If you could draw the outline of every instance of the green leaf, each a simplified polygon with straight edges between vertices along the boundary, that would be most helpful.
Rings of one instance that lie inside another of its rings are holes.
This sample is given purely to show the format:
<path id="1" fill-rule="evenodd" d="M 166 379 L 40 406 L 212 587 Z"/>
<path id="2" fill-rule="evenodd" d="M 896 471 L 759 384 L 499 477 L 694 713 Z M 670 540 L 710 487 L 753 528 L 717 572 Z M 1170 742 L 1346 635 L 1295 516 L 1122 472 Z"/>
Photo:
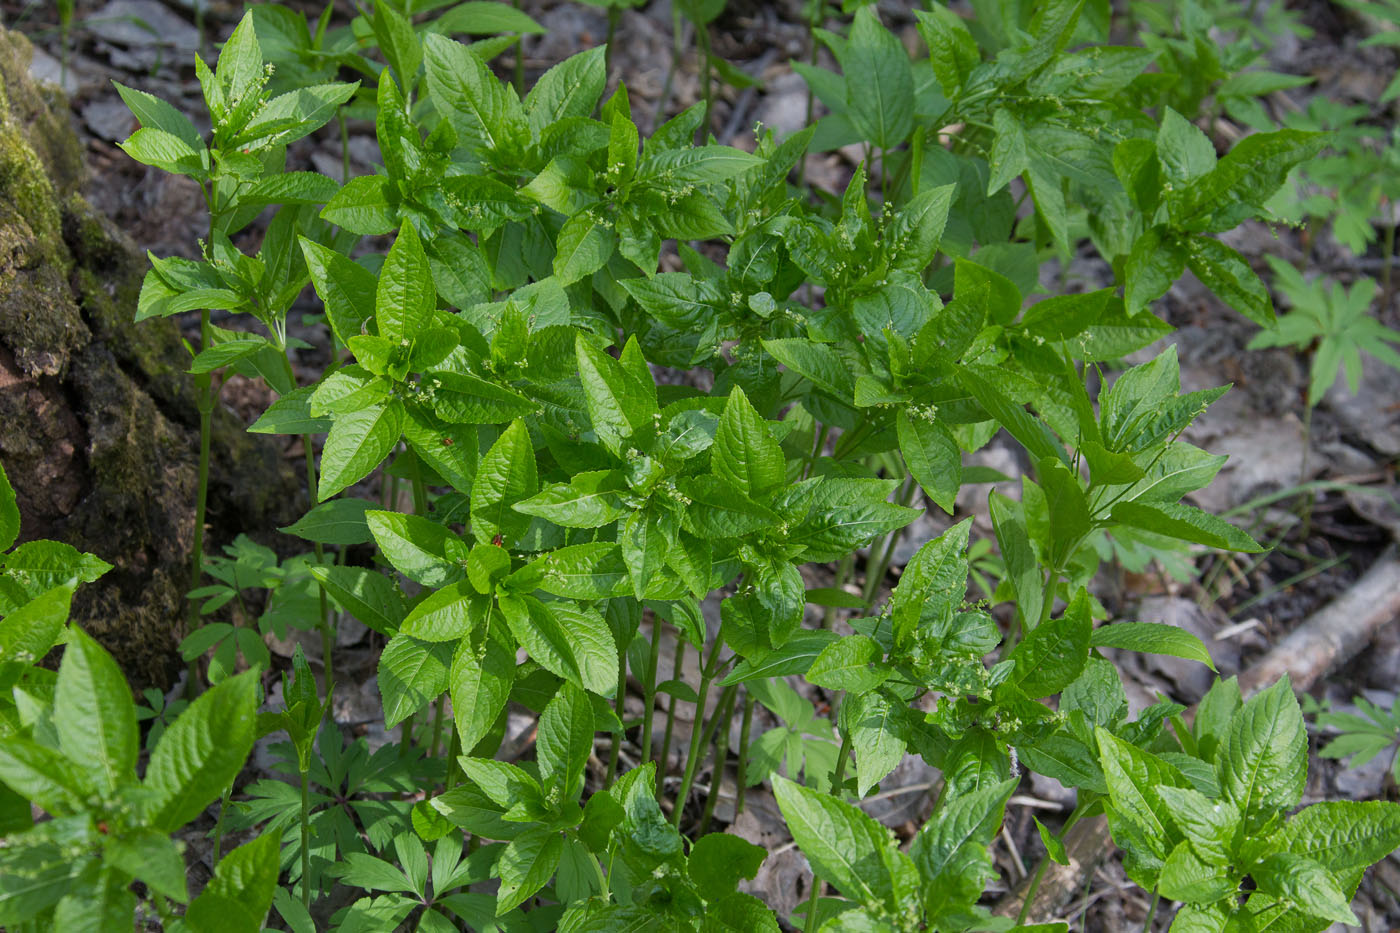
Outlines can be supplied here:
<path id="1" fill-rule="evenodd" d="M 1239 878 L 1230 876 L 1224 867 L 1210 864 L 1203 861 L 1189 842 L 1182 841 L 1169 853 L 1161 869 L 1159 887 L 1161 894 L 1173 900 L 1199 904 L 1210 904 L 1237 892 Z"/>
<path id="2" fill-rule="evenodd" d="M 649 376 L 643 381 L 619 361 L 588 341 L 581 332 L 575 337 L 575 353 L 585 401 L 594 430 L 602 444 L 615 454 L 622 454 L 624 442 L 649 426 L 656 411 L 655 388 Z"/>
<path id="3" fill-rule="evenodd" d="M 472 490 L 470 522 L 473 534 L 479 542 L 489 542 L 498 536 L 512 543 L 523 533 L 529 522 L 529 517 L 515 510 L 514 505 L 534 495 L 538 487 L 535 455 L 528 431 L 522 421 L 517 420 L 504 430 L 499 438 L 480 460 Z"/>
<path id="4" fill-rule="evenodd" d="M 188 902 L 185 865 L 181 850 L 168 834 L 147 828 L 138 828 L 124 834 L 108 838 L 103 854 L 104 863 L 141 881 L 154 891 L 180 903 Z"/>
<path id="5" fill-rule="evenodd" d="M 1026 411 L 1022 405 L 1016 403 L 988 379 L 968 368 L 963 368 L 959 373 L 959 378 L 980 404 L 1038 461 L 1052 456 L 1067 464 L 1068 456 L 1044 424 Z"/>
<path id="6" fill-rule="evenodd" d="M 929 61 L 936 78 L 945 96 L 951 100 L 981 58 L 976 40 L 966 26 L 962 17 L 952 10 L 935 4 L 930 10 L 915 10 L 918 31 L 928 47 L 930 54 Z"/>
<path id="7" fill-rule="evenodd" d="M 26 738 L 13 736 L 0 743 L 0 782 L 54 816 L 61 817 L 83 811 L 96 788 L 88 781 L 87 776 L 57 751 Z M 0 886 L 0 905 L 3 905 L 4 888 Z"/>
<path id="8" fill-rule="evenodd" d="M 161 130 L 181 140 L 192 150 L 199 151 L 205 148 L 201 135 L 191 121 L 174 106 L 144 91 L 127 87 L 114 80 L 113 84 L 124 102 L 143 126 Z"/>
<path id="9" fill-rule="evenodd" d="M 144 782 L 151 795 L 147 807 L 149 825 L 169 833 L 194 820 L 208 804 L 221 795 L 241 769 L 254 743 L 259 672 L 255 669 L 228 678 L 201 695 L 165 730 L 151 755 Z"/>
<path id="10" fill-rule="evenodd" d="M 1089 643 L 1094 647 L 1108 647 L 1137 652 L 1172 656 L 1203 663 L 1212 670 L 1216 670 L 1207 648 L 1198 636 L 1176 626 L 1163 623 L 1141 622 L 1117 622 L 1094 630 Z"/>
<path id="11" fill-rule="evenodd" d="M 944 915 L 969 910 L 979 898 L 989 878 L 994 876 L 988 847 L 999 829 L 1003 818 L 1005 805 L 1016 785 L 1016 780 L 1012 779 L 985 785 L 974 791 L 950 796 L 944 800 L 910 845 L 910 854 L 924 882 L 922 895 L 926 916 L 935 921 Z"/>
<path id="12" fill-rule="evenodd" d="M 1284 182 L 1289 172 L 1294 166 L 1315 156 L 1328 142 L 1325 134 L 1286 129 L 1273 132 L 1250 134 L 1235 145 L 1212 170 L 1197 178 L 1180 193 L 1173 214 L 1174 221 L 1186 230 L 1197 232 L 1220 232 L 1236 226 L 1240 221 L 1257 213 Z"/>
<path id="13" fill-rule="evenodd" d="M 914 106 L 914 82 L 908 54 L 898 39 L 881 25 L 873 7 L 865 6 L 857 11 L 842 61 L 846 87 L 847 116 L 863 138 L 885 150 L 904 142 L 913 128 Z"/>
<path id="14" fill-rule="evenodd" d="M 473 585 L 465 580 L 459 580 L 432 593 L 416 605 L 404 619 L 401 625 L 402 632 L 422 641 L 435 642 L 454 641 L 469 634 L 477 621 L 485 619 L 490 610 L 490 598 L 479 594 Z"/>
<path id="15" fill-rule="evenodd" d="M 277 887 L 280 858 L 280 837 L 277 833 L 265 832 L 260 836 L 228 853 L 216 866 L 214 876 L 186 913 L 186 921 L 191 929 L 213 933 L 258 933 L 263 927 Z"/>
<path id="16" fill-rule="evenodd" d="M 621 499 L 628 489 L 624 474 L 619 470 L 600 470 L 573 474 L 568 483 L 551 484 L 534 496 L 515 504 L 514 508 L 518 511 L 543 518 L 561 526 L 573 528 L 595 528 L 610 524 L 627 513 Z"/>
<path id="17" fill-rule="evenodd" d="M 912 880 L 918 876 L 908 857 L 898 850 L 889 831 L 858 809 L 827 794 L 822 794 L 775 774 L 772 778 L 773 791 L 788 828 L 818 877 L 830 882 L 845 896 L 863 905 L 896 908 L 896 891 L 913 887 Z"/>
<path id="18" fill-rule="evenodd" d="M 1189 269 L 1220 299 L 1260 326 L 1270 327 L 1276 319 L 1268 289 L 1241 254 L 1214 238 L 1197 236 L 1187 239 L 1185 245 Z"/>
<path id="19" fill-rule="evenodd" d="M 962 465 L 961 453 L 953 436 L 944 424 L 921 417 L 913 418 L 902 408 L 897 414 L 896 427 L 900 450 L 909 471 L 932 501 L 949 514 L 953 513 L 954 501 L 961 484 Z"/>
<path id="20" fill-rule="evenodd" d="M 1177 769 L 1156 756 L 1116 737 L 1101 726 L 1095 728 L 1099 749 L 1099 761 L 1106 779 L 1113 808 L 1146 834 L 1146 838 L 1157 850 L 1157 857 L 1166 858 L 1168 829 L 1172 824 L 1170 814 L 1157 792 L 1157 788 L 1166 785 L 1185 788 L 1189 783 Z"/>
<path id="21" fill-rule="evenodd" d="M 453 125 L 460 143 L 466 146 L 500 152 L 508 151 L 515 138 L 525 130 L 523 112 L 512 90 L 508 92 L 489 70 L 483 60 L 464 45 L 436 35 L 427 35 L 424 40 L 426 75 L 429 95 L 436 110 Z"/>
<path id="22" fill-rule="evenodd" d="M 1242 830 L 1247 833 L 1256 831 L 1301 800 L 1307 773 L 1307 735 L 1300 708 L 1287 676 L 1252 698 L 1232 716 L 1228 734 L 1217 756 L 1217 770 L 1223 794 L 1237 804 L 1243 816 Z"/>
<path id="23" fill-rule="evenodd" d="M 350 232 L 365 235 L 383 235 L 394 231 L 399 225 L 399 195 L 389 179 L 383 176 L 364 175 L 351 178 L 326 204 L 320 214 L 321 218 Z"/>
<path id="24" fill-rule="evenodd" d="M 1126 314 L 1130 317 L 1138 315 L 1148 304 L 1161 296 L 1183 273 L 1186 262 L 1185 252 L 1176 239 L 1167 234 L 1160 228 L 1155 227 L 1146 231 L 1136 239 L 1124 265 L 1124 298 Z"/>
<path id="25" fill-rule="evenodd" d="M 338 604 L 366 626 L 387 637 L 392 637 L 397 631 L 404 614 L 403 603 L 394 584 L 387 577 L 369 568 L 336 566 L 312 566 L 309 572 Z"/>
<path id="26" fill-rule="evenodd" d="M 560 788 L 565 800 L 576 800 L 582 792 L 586 764 L 592 752 L 595 727 L 591 701 L 583 690 L 566 681 L 541 714 L 537 735 L 537 757 L 543 786 Z"/>
<path id="27" fill-rule="evenodd" d="M 832 347 L 800 338 L 782 338 L 778 339 L 763 339 L 762 344 L 765 350 L 788 369 L 806 378 L 819 388 L 842 400 L 851 399 L 854 387 L 848 368 L 839 355 Z"/>
<path id="28" fill-rule="evenodd" d="M 1063 842 L 1042 824 L 1037 817 L 1033 817 L 1036 826 L 1040 837 L 1049 857 L 1056 863 L 1062 865 L 1069 865 L 1068 855 Z"/>
<path id="29" fill-rule="evenodd" d="M 1350 908 L 1350 900 L 1336 877 L 1317 862 L 1290 852 L 1279 852 L 1270 856 L 1250 872 L 1257 883 L 1259 890 L 1287 902 L 1307 914 L 1342 924 L 1355 925 L 1361 923 Z"/>
<path id="30" fill-rule="evenodd" d="M 688 874 L 702 897 L 713 902 L 735 891 L 739 879 L 753 879 L 767 855 L 767 850 L 730 833 L 709 833 L 696 840 L 690 851 L 687 866 Z"/>
<path id="31" fill-rule="evenodd" d="M 139 744 L 139 736 L 135 707 L 125 678 L 111 655 L 80 628 L 70 626 L 68 642 L 58 674 L 54 696 L 53 719 L 61 749 L 73 763 L 98 777 L 100 786 L 109 794 L 134 777 Z"/>
<path id="32" fill-rule="evenodd" d="M 458 33 L 478 35 L 494 35 L 502 33 L 541 34 L 546 30 L 527 14 L 517 8 L 504 3 L 487 0 L 468 0 L 454 6 L 426 24 L 426 29 L 431 32 L 447 35 Z"/>
<path id="33" fill-rule="evenodd" d="M 552 67 L 540 77 L 524 100 L 524 105 L 532 132 L 538 139 L 546 128 L 568 117 L 587 118 L 593 111 L 605 88 L 604 45 L 574 55 Z"/>
<path id="34" fill-rule="evenodd" d="M 380 336 L 396 343 L 407 344 L 430 325 L 436 306 L 436 295 L 430 267 L 419 236 L 412 223 L 405 221 L 387 255 L 378 279 L 376 295 L 375 314 Z"/>
<path id="35" fill-rule="evenodd" d="M 994 491 L 989 495 L 989 510 L 1000 552 L 1007 571 L 1006 579 L 1011 585 L 1016 598 L 1016 608 L 1024 626 L 1029 629 L 1039 622 L 1043 598 L 1043 573 L 1037 561 L 1034 548 L 1027 529 L 1022 504 Z"/>
<path id="36" fill-rule="evenodd" d="M 337 415 L 322 450 L 318 501 L 325 501 L 368 475 L 388 456 L 402 435 L 403 405 L 395 398 L 387 403 Z"/>
<path id="37" fill-rule="evenodd" d="M 1202 544 L 1219 549 L 1248 553 L 1259 553 L 1264 549 L 1242 530 L 1208 513 L 1184 504 L 1162 503 L 1151 505 L 1139 502 L 1123 501 L 1115 504 L 1109 514 L 1115 522 L 1181 540 Z"/>
<path id="38" fill-rule="evenodd" d="M 118 146 L 138 162 L 156 167 L 168 172 L 202 178 L 207 175 L 208 153 L 201 142 L 198 148 L 178 136 L 157 128 L 143 127 Z"/>
<path id="39" fill-rule="evenodd" d="M 455 646 L 449 642 L 426 642 L 401 633 L 394 636 L 383 649 L 378 666 L 378 685 L 383 701 L 386 728 L 390 728 L 424 708 L 448 688 L 449 670 Z"/>
<path id="40" fill-rule="evenodd" d="M 562 285 L 569 285 L 592 274 L 604 266 L 612 255 L 617 243 L 617 237 L 612 227 L 586 211 L 573 215 L 561 229 L 556 242 L 556 253 L 553 263 L 553 273 Z"/>
<path id="41" fill-rule="evenodd" d="M 463 577 L 463 566 L 469 551 L 467 544 L 448 528 L 421 516 L 372 510 L 366 513 L 366 521 L 384 558 L 396 569 L 410 579 L 426 587 L 439 587 L 455 582 Z"/>
<path id="42" fill-rule="evenodd" d="M 872 692 L 847 696 L 840 709 L 841 727 L 850 734 L 855 755 L 857 795 L 862 798 L 880 781 L 889 775 L 905 758 L 906 744 L 902 731 L 902 705 L 896 705 L 880 692 Z"/>
<path id="43" fill-rule="evenodd" d="M 367 543 L 373 539 L 364 514 L 377 505 L 369 500 L 347 497 L 323 502 L 313 508 L 296 522 L 278 530 L 317 543 L 344 546 Z"/>
<path id="44" fill-rule="evenodd" d="M 1157 153 L 1166 177 L 1171 184 L 1179 186 L 1189 182 L 1213 169 L 1217 162 L 1214 146 L 1203 132 L 1171 107 L 1165 107 L 1162 117 L 1162 121 L 1156 140 Z"/>
<path id="45" fill-rule="evenodd" d="M 17 538 L 20 528 L 20 515 L 17 505 L 17 496 L 4 470 L 0 464 L 0 552 L 8 550 Z"/>
<path id="46" fill-rule="evenodd" d="M 1282 848 L 1316 862 L 1332 873 L 1344 873 L 1368 867 L 1400 848 L 1400 805 L 1383 801 L 1327 801 L 1306 807 L 1291 818 L 1283 829 Z"/>
<path id="47" fill-rule="evenodd" d="M 454 723 L 462 748 L 469 751 L 489 733 L 500 713 L 505 707 L 515 675 L 515 647 L 497 614 L 486 625 L 480 648 L 474 648 L 470 640 L 464 640 L 458 647 L 449 672 L 449 687 L 455 719 Z"/>
<path id="48" fill-rule="evenodd" d="M 1090 598 L 1084 589 L 1080 588 L 1059 619 L 1051 619 L 1031 630 L 1008 657 L 1016 663 L 1008 682 L 1017 685 L 1028 697 L 1035 699 L 1058 693 L 1078 677 L 1088 659 L 1092 629 L 1092 619 L 1090 615 Z"/>
<path id="49" fill-rule="evenodd" d="M 1029 155 L 1023 126 L 1007 108 L 1000 108 L 993 113 L 994 140 L 988 161 L 991 171 L 986 193 L 990 196 L 995 194 L 1029 169 Z"/>
<path id="50" fill-rule="evenodd" d="M 944 233 L 950 209 L 956 194 L 956 185 L 949 184 L 923 189 L 897 213 L 889 235 L 895 246 L 895 254 L 891 263 L 891 269 L 919 275 L 928 267 L 936 254 Z"/>
<path id="51" fill-rule="evenodd" d="M 884 654 L 877 642 L 865 635 L 853 634 L 832 642 L 826 646 L 804 674 L 809 683 L 829 689 L 846 691 L 852 694 L 862 694 L 873 689 L 889 677 L 890 671 L 881 668 Z"/>
<path id="52" fill-rule="evenodd" d="M 535 412 L 536 406 L 532 400 L 511 389 L 470 374 L 442 371 L 427 374 L 424 379 L 433 386 L 432 400 L 434 413 L 443 421 L 452 424 L 501 424 Z"/>
<path id="53" fill-rule="evenodd" d="M 782 485 L 786 477 L 786 463 L 780 446 L 769 430 L 767 424 L 752 406 L 742 389 L 735 385 L 730 392 L 720 419 L 714 443 L 711 449 L 711 465 L 715 475 L 722 482 L 733 487 L 749 498 L 761 497 Z"/>
<path id="54" fill-rule="evenodd" d="M 563 852 L 564 837 L 557 831 L 542 827 L 530 829 L 509 843 L 501 855 L 497 867 L 501 881 L 497 896 L 496 917 L 505 914 L 539 891 L 554 874 Z"/>
<path id="55" fill-rule="evenodd" d="M 606 622 L 595 611 L 572 608 L 561 602 L 545 603 L 532 596 L 501 596 L 499 604 L 512 633 L 533 659 L 547 670 L 591 692 L 606 696 L 615 691 L 617 677 L 617 648 Z"/>

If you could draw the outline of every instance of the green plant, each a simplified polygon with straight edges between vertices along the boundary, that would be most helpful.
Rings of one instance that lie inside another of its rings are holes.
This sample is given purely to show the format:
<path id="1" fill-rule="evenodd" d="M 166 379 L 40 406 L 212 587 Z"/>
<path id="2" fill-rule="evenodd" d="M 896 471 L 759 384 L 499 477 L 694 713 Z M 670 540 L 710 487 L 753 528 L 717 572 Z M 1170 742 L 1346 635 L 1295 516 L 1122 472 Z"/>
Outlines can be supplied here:
<path id="1" fill-rule="evenodd" d="M 1319 754 L 1324 758 L 1349 759 L 1346 766 L 1357 769 L 1383 752 L 1392 751 L 1391 773 L 1395 782 L 1400 783 L 1400 700 L 1394 702 L 1389 711 L 1359 695 L 1352 701 L 1359 713 L 1335 712 L 1314 703 L 1305 711 L 1316 713 L 1316 726 L 1339 733 L 1320 749 Z"/>
<path id="2" fill-rule="evenodd" d="M 1387 365 L 1400 370 L 1400 355 L 1386 343 L 1400 343 L 1400 333 L 1385 326 L 1370 313 L 1377 288 L 1376 282 L 1368 278 L 1360 279 L 1349 289 L 1337 282 L 1319 278 L 1307 279 L 1294 267 L 1271 256 L 1267 258 L 1275 274 L 1275 286 L 1294 307 L 1273 326 L 1255 335 L 1248 344 L 1249 349 L 1284 346 L 1313 350 L 1307 402 L 1309 407 L 1315 406 L 1330 387 L 1345 375 L 1350 392 L 1357 393 L 1360 384 L 1363 350 Z"/>
<path id="3" fill-rule="evenodd" d="M 237 789 L 221 774 L 200 805 L 222 794 L 231 826 L 258 829 L 288 884 L 244 904 L 260 924 L 269 901 L 293 930 L 314 930 L 317 904 L 339 885 L 349 905 L 331 920 L 335 930 L 484 928 L 778 930 L 780 920 L 814 930 L 1017 929 L 983 905 L 993 840 L 1022 768 L 1078 790 L 1069 824 L 1104 811 L 1135 882 L 1181 902 L 1201 931 L 1263 928 L 1286 911 L 1291 929 L 1320 930 L 1343 918 L 1362 869 L 1400 842 L 1400 807 L 1321 804 L 1292 817 L 1306 760 L 1300 714 L 1285 681 L 1245 704 L 1232 680 L 1216 686 L 1190 729 L 1166 699 L 1130 719 L 1120 675 L 1099 648 L 1167 654 L 1211 665 L 1205 645 L 1181 629 L 1151 622 L 1113 622 L 1087 589 L 1103 559 L 1185 561 L 1193 549 L 1262 550 L 1246 532 L 1181 500 L 1209 483 L 1224 461 L 1178 439 L 1225 388 L 1182 393 L 1174 347 L 1121 372 L 1113 364 L 1171 332 L 1148 308 L 1188 266 L 1225 301 L 1260 324 L 1274 319 L 1267 291 L 1243 258 L 1214 236 L 1259 215 L 1292 167 L 1316 155 L 1325 140 L 1302 130 L 1257 132 L 1221 156 L 1195 124 L 1223 77 L 1179 88 L 1146 69 L 1163 52 L 1108 46 L 1105 4 L 978 3 L 975 21 L 936 6 L 919 16 L 929 54 L 913 61 L 869 6 L 856 10 L 849 36 L 820 32 L 843 72 L 801 69 L 832 114 L 786 141 L 763 133 L 750 152 L 709 143 L 703 101 L 642 138 L 624 85 L 606 98 L 605 51 L 588 50 L 554 66 L 524 95 L 487 64 L 516 39 L 453 42 L 474 3 L 420 21 L 433 5 L 377 3 L 343 28 L 268 11 L 245 15 L 204 84 L 217 122 L 212 150 L 155 99 L 126 92 L 143 125 L 127 151 L 203 182 L 214 222 L 204 263 L 152 259 L 141 315 L 217 306 L 254 313 L 268 336 L 210 329 L 193 369 L 259 373 L 280 395 L 250 430 L 307 437 L 311 511 L 287 531 L 312 543 L 316 556 L 286 561 L 239 542 L 202 597 L 232 604 L 252 584 L 306 619 L 313 579 L 330 696 L 333 605 L 383 636 L 377 677 L 389 742 L 375 752 L 330 725 L 305 659 L 294 656 L 283 713 L 263 715 L 259 731 L 287 730 L 276 777 Z M 770 780 L 789 827 L 820 880 L 797 922 L 736 889 L 766 854 L 732 835 L 708 832 L 740 698 L 739 787 Z M 998 564 L 964 519 L 890 574 L 899 536 L 925 500 L 951 514 L 962 486 L 1008 480 L 961 463 L 1003 427 L 1029 456 L 1018 494 L 989 493 Z M 344 181 L 281 172 L 281 142 L 327 123 L 341 106 L 373 111 L 383 171 Z M 940 770 L 945 788 L 907 851 L 856 808 L 911 753 Z M 333 363 L 309 385 L 297 386 L 286 361 L 285 308 L 308 280 L 323 302 Z M 1041 264 L 1089 245 L 1113 265 L 1114 286 L 1038 300 Z M 788 180 L 808 147 L 863 142 L 871 154 L 843 192 L 816 191 Z M 366 85 L 314 85 L 262 102 L 267 51 L 325 78 L 332 63 L 363 74 Z M 657 681 L 663 635 L 698 658 L 699 682 Z M 227 234 L 279 204 L 257 257 L 236 251 Z M 373 480 L 412 489 L 412 511 L 343 494 Z M 994 595 L 1015 605 L 1007 631 L 967 591 L 975 565 Z M 664 775 L 683 702 L 694 708 L 680 781 Z M 538 717 L 524 748 L 505 741 L 510 706 Z M 258 675 L 227 677 L 168 728 L 157 749 L 211 696 Z M 624 703 L 631 677 L 642 687 L 641 724 Z M 753 736 L 756 702 L 782 723 Z M 667 726 L 656 748 L 652 716 L 664 701 Z M 673 249 L 684 271 L 659 272 L 661 255 Z M 1218 68 L 1222 75 L 1253 60 L 1243 49 Z M 719 596 L 718 631 L 699 605 Z M 1365 846 L 1332 845 L 1361 825 Z M 0 776 L 20 804 L 33 788 Z M 1052 856 L 1070 825 L 1041 837 Z M 708 767 L 710 794 L 691 794 Z"/>

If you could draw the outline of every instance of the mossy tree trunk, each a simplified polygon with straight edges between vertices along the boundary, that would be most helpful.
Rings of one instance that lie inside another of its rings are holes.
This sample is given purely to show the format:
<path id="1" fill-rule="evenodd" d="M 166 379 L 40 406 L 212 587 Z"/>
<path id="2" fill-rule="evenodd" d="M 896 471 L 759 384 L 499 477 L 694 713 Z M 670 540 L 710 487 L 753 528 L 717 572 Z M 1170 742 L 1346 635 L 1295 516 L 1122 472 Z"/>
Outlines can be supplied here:
<path id="1" fill-rule="evenodd" d="M 146 261 L 125 236 L 78 195 L 84 169 L 80 144 L 67 124 L 68 110 L 59 93 L 39 87 L 27 76 L 31 47 L 21 35 L 0 29 L 0 457 L 19 496 L 23 540 L 50 536 L 96 554 L 115 566 L 98 584 L 83 587 L 75 597 L 73 619 L 112 651 L 136 685 L 166 685 L 180 664 L 175 648 L 183 635 L 196 473 L 198 418 L 187 368 L 189 358 L 173 321 L 132 322 Z M 209 518 L 215 544 L 242 530 L 270 529 L 292 517 L 300 504 L 296 475 L 273 442 L 247 434 L 229 411 L 216 415 Z"/>

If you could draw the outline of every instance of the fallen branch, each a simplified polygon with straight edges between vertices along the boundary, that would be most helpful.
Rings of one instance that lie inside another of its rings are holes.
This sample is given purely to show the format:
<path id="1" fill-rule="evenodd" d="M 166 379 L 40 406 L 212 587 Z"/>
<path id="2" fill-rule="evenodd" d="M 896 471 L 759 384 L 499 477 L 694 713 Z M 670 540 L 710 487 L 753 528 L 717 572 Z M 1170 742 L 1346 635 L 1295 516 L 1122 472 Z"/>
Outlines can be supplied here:
<path id="1" fill-rule="evenodd" d="M 1380 626 L 1400 615 L 1400 559 L 1392 545 L 1346 593 L 1314 614 L 1238 678 L 1246 697 L 1288 675 L 1295 690 L 1306 690 L 1333 669 L 1348 661 L 1365 647 Z M 1071 828 L 1064 841 L 1069 859 L 1066 865 L 1049 862 L 1026 920 L 1032 923 L 1052 917 L 1083 887 L 1086 877 L 1115 850 L 1103 816 L 1082 821 Z M 1019 914 L 1030 881 L 1023 879 L 994 907 L 994 914 L 1013 917 Z"/>

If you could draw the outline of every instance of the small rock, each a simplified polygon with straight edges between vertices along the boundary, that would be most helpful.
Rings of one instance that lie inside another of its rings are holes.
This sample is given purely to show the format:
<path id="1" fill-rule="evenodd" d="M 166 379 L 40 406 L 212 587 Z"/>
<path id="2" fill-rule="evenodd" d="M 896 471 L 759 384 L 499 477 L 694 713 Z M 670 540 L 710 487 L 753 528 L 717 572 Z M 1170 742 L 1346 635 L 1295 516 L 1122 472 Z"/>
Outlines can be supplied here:
<path id="1" fill-rule="evenodd" d="M 128 107 L 119 97 L 111 96 L 93 100 L 82 108 L 81 115 L 85 123 L 95 136 L 111 142 L 117 142 L 127 139 L 139 124 Z"/>
<path id="2" fill-rule="evenodd" d="M 30 75 L 37 80 L 60 86 L 65 93 L 72 95 L 79 91 L 80 84 L 71 66 L 65 75 L 61 62 L 35 46 L 29 70 Z"/>
<path id="3" fill-rule="evenodd" d="M 196 52 L 199 46 L 199 35 L 195 27 L 157 0 L 112 0 L 108 4 L 85 19 L 84 26 L 90 33 L 105 41 L 130 48 L 162 47 L 182 53 Z"/>
<path id="4" fill-rule="evenodd" d="M 1342 423 L 1346 432 L 1354 435 L 1386 457 L 1400 456 L 1400 407 L 1393 404 L 1400 395 L 1400 371 L 1389 367 L 1373 356 L 1362 351 L 1363 371 L 1357 393 L 1353 394 L 1343 379 L 1334 384 L 1324 396 L 1323 404 L 1335 414 Z"/>
<path id="5" fill-rule="evenodd" d="M 769 81 L 755 118 L 766 127 L 770 127 L 781 140 L 801 130 L 806 124 L 807 84 L 796 72 L 787 72 Z"/>

